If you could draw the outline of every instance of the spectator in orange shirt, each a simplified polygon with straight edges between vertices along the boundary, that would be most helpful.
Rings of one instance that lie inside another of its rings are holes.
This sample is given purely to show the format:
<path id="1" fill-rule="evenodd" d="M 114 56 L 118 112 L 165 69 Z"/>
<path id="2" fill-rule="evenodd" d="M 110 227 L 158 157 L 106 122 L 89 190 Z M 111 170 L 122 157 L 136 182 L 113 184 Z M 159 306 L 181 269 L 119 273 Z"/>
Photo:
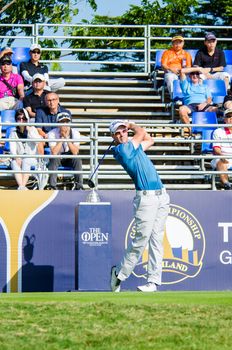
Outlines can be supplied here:
<path id="1" fill-rule="evenodd" d="M 164 78 L 170 95 L 172 95 L 173 89 L 173 82 L 174 80 L 178 80 L 181 68 L 191 67 L 192 65 L 192 59 L 190 54 L 184 50 L 183 49 L 184 43 L 184 39 L 181 35 L 177 35 L 172 38 L 172 47 L 169 49 L 164 51 L 164 52 L 161 59 L 162 68 L 164 69 L 165 74 Z"/>

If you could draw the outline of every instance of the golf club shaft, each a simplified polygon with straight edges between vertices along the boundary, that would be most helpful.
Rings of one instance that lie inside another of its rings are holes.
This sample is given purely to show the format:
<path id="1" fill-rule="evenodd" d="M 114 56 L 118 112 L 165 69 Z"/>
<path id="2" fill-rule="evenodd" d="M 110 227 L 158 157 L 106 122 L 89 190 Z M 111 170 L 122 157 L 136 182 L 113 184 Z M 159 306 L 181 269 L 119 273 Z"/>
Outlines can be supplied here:
<path id="1" fill-rule="evenodd" d="M 89 180 L 93 180 L 92 179 L 99 167 L 103 161 L 107 153 L 108 153 L 114 142 L 114 140 L 113 140 L 107 149 L 104 153 L 102 157 L 99 161 L 96 167 L 93 172 L 89 178 Z"/>

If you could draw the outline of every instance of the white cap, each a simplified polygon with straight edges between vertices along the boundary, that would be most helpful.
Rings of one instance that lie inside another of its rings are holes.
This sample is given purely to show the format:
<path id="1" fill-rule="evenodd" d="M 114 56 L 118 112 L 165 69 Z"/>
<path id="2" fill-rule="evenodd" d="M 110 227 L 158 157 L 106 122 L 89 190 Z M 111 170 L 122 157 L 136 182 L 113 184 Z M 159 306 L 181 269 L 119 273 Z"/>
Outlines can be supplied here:
<path id="1" fill-rule="evenodd" d="M 116 120 L 112 122 L 109 127 L 111 134 L 114 134 L 116 131 L 120 126 L 124 126 L 127 127 L 126 121 L 120 120 Z"/>
<path id="2" fill-rule="evenodd" d="M 34 74 L 32 78 L 32 82 L 34 82 L 34 80 L 39 79 L 42 81 L 46 81 L 45 76 L 43 74 L 37 73 L 35 74 Z"/>
<path id="3" fill-rule="evenodd" d="M 224 117 L 227 117 L 228 114 L 232 114 L 232 109 L 226 109 L 224 113 Z"/>
<path id="4" fill-rule="evenodd" d="M 32 51 L 36 49 L 39 49 L 37 50 L 41 51 L 41 46 L 38 44 L 32 44 L 30 47 L 30 51 Z"/>

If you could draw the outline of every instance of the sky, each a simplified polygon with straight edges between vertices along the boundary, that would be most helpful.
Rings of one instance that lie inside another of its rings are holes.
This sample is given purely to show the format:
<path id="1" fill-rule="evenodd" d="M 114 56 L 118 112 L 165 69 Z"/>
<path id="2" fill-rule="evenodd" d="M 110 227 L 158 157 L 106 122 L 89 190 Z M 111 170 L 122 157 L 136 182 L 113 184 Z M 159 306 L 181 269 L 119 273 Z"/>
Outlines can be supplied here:
<path id="1" fill-rule="evenodd" d="M 95 14 L 93 10 L 92 10 L 90 6 L 86 2 L 85 0 L 81 0 L 78 6 L 79 10 L 79 13 L 77 17 L 77 21 L 81 21 L 83 19 L 91 20 L 96 14 L 101 15 L 112 16 L 116 16 L 121 15 L 127 11 L 129 9 L 130 5 L 141 5 L 141 0 L 96 0 L 97 6 L 98 8 Z"/>

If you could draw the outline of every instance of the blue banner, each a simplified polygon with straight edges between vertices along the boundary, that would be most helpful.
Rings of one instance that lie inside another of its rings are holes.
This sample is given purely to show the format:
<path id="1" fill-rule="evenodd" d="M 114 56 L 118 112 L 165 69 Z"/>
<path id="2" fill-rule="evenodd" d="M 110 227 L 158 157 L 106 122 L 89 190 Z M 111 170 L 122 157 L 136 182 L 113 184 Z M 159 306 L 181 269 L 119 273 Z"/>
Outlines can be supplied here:
<path id="1" fill-rule="evenodd" d="M 26 291 L 62 291 L 75 290 L 78 279 L 78 274 L 75 268 L 76 255 L 75 248 L 75 234 L 77 226 L 76 210 L 80 202 L 84 202 L 89 191 L 1 191 L 0 216 L 0 290 L 9 292 Z M 169 191 L 171 201 L 170 210 L 165 229 L 164 237 L 163 282 L 159 290 L 232 290 L 231 270 L 232 266 L 232 191 Z M 83 218 L 81 231 L 90 233 L 82 235 L 84 241 L 95 239 L 106 239 L 105 233 L 110 233 L 110 243 L 113 254 L 99 255 L 96 245 L 82 244 L 88 251 L 88 262 L 91 257 L 91 251 L 97 250 L 93 257 L 96 275 L 97 274 L 99 259 L 103 257 L 107 268 L 97 279 L 108 285 L 110 267 L 121 261 L 124 252 L 135 232 L 132 203 L 135 191 L 114 191 L 98 191 L 102 202 L 111 203 L 111 215 L 107 213 L 107 218 L 96 215 L 99 220 L 99 224 L 89 225 L 92 214 L 83 214 Z M 132 274 L 122 285 L 122 290 L 136 290 L 137 285 L 145 284 L 148 253 L 146 248 Z M 88 272 L 89 264 L 85 262 L 79 271 L 80 276 Z M 99 286 L 91 286 L 90 290 L 98 290 Z M 112 219 L 112 231 L 104 225 L 110 225 Z M 91 226 L 101 229 L 91 231 Z M 102 244 L 101 248 L 105 249 L 106 245 Z"/>

